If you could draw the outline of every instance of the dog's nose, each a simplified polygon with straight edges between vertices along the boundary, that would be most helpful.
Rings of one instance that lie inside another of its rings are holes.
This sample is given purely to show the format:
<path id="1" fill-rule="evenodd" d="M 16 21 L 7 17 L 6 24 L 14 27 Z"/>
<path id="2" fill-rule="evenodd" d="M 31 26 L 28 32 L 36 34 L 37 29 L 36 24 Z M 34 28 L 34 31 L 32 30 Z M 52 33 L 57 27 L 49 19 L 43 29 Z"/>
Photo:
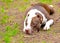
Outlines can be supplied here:
<path id="1" fill-rule="evenodd" d="M 26 32 L 24 33 L 28 34 L 32 34 L 33 32 L 34 31 L 29 29 L 24 31 Z"/>
<path id="2" fill-rule="evenodd" d="M 26 34 L 30 34 L 29 31 L 30 30 L 25 30 Z"/>

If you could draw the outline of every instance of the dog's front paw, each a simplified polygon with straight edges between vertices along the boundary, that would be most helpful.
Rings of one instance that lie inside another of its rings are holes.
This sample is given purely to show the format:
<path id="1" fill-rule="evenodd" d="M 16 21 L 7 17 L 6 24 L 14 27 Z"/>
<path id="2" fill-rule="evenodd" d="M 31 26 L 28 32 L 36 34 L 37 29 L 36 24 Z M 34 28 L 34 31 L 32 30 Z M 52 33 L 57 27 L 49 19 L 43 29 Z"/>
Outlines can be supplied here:
<path id="1" fill-rule="evenodd" d="M 50 28 L 50 26 L 49 25 L 45 25 L 43 29 L 44 30 L 49 30 Z"/>

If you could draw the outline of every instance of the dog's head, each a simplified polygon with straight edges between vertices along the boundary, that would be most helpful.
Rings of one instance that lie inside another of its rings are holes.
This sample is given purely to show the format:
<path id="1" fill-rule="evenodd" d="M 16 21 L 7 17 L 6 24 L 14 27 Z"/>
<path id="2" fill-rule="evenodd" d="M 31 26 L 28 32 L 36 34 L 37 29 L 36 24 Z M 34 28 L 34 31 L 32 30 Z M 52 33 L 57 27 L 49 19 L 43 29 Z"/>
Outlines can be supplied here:
<path id="1" fill-rule="evenodd" d="M 36 16 L 32 18 L 31 22 L 31 26 L 33 29 L 36 28 L 37 32 L 41 26 L 43 19 L 42 15 L 40 13 L 36 13 L 35 12 Z"/>
<path id="2" fill-rule="evenodd" d="M 32 33 L 34 28 L 36 28 L 36 30 L 40 30 L 39 29 L 42 23 L 43 18 L 41 14 L 37 12 L 33 11 L 32 11 L 28 13 L 26 18 L 24 22 L 24 27 L 23 31 L 28 34 L 31 34 Z"/>

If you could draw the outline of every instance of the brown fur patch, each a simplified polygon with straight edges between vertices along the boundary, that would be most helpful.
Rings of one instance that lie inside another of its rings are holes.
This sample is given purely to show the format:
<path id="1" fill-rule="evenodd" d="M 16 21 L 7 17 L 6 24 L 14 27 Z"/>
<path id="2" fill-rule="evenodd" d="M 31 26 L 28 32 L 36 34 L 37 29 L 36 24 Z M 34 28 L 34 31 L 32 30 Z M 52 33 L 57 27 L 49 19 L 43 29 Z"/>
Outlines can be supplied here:
<path id="1" fill-rule="evenodd" d="M 40 13 L 34 13 L 38 16 L 32 18 L 31 25 L 31 27 L 35 28 L 38 32 L 39 31 L 42 23 L 43 18 L 41 14 L 40 16 Z"/>
<path id="2" fill-rule="evenodd" d="M 35 13 L 39 19 L 40 23 L 42 23 L 43 19 L 42 15 L 39 13 Z"/>
<path id="3" fill-rule="evenodd" d="M 42 3 L 38 3 L 34 4 L 30 4 L 32 5 L 27 9 L 25 14 L 26 14 L 30 11 L 29 10 L 33 9 L 37 9 L 43 13 L 48 20 L 51 19 L 50 16 L 50 15 L 54 13 L 54 9 L 50 6 L 46 4 Z"/>
<path id="4" fill-rule="evenodd" d="M 31 6 L 40 6 L 44 7 L 49 14 L 53 14 L 54 13 L 54 9 L 50 6 L 46 4 L 42 3 L 34 3 L 36 4 L 31 4 Z"/>

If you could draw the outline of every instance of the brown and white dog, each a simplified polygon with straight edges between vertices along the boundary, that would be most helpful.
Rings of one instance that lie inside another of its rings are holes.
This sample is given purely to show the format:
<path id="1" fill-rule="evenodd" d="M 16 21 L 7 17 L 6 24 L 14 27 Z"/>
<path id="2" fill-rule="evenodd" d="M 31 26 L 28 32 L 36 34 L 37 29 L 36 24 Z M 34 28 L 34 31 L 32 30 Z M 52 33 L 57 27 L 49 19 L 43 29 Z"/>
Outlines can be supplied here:
<path id="1" fill-rule="evenodd" d="M 36 3 L 38 4 L 32 4 L 31 6 L 26 12 L 27 15 L 24 21 L 24 27 L 23 32 L 28 33 L 26 34 L 31 34 L 32 33 L 34 28 L 36 28 L 36 29 L 38 32 L 41 27 L 41 25 L 45 24 L 45 27 L 44 25 L 43 30 L 47 30 L 51 28 L 50 27 L 54 22 L 52 18 L 50 18 L 50 15 L 54 13 L 53 6 L 51 5 L 49 5 L 41 3 Z"/>

